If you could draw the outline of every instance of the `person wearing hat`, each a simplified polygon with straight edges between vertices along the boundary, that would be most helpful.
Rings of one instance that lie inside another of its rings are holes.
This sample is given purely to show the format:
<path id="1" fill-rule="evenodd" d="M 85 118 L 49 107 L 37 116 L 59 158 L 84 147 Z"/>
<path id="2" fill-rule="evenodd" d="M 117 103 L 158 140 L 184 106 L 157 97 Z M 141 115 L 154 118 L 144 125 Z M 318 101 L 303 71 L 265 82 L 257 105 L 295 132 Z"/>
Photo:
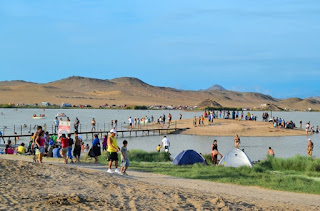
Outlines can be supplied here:
<path id="1" fill-rule="evenodd" d="M 115 162 L 115 168 L 116 168 L 114 172 L 117 173 L 121 173 L 118 169 L 118 153 L 116 153 L 120 151 L 120 149 L 117 144 L 117 141 L 115 137 L 116 133 L 117 133 L 115 129 L 112 129 L 110 132 L 110 134 L 107 141 L 108 146 L 107 151 L 109 155 L 108 156 L 109 165 L 108 166 L 108 173 L 113 173 L 113 171 L 111 169 L 113 161 Z"/>
<path id="2" fill-rule="evenodd" d="M 313 143 L 310 138 L 308 140 L 307 153 L 311 158 L 312 156 L 312 154 L 314 146 Z"/>

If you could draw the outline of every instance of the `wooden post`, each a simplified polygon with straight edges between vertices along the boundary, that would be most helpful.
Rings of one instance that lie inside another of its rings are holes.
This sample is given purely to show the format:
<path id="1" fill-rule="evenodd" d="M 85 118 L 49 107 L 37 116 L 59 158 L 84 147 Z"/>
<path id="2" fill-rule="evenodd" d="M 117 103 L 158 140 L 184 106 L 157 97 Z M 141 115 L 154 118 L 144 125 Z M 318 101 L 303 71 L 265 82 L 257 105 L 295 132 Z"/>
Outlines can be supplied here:
<path id="1" fill-rule="evenodd" d="M 21 126 L 21 136 L 22 134 L 22 124 Z"/>
<path id="2" fill-rule="evenodd" d="M 137 131 L 135 131 L 135 134 L 137 138 Z"/>
<path id="3" fill-rule="evenodd" d="M 15 124 L 14 126 L 14 135 L 15 133 Z"/>

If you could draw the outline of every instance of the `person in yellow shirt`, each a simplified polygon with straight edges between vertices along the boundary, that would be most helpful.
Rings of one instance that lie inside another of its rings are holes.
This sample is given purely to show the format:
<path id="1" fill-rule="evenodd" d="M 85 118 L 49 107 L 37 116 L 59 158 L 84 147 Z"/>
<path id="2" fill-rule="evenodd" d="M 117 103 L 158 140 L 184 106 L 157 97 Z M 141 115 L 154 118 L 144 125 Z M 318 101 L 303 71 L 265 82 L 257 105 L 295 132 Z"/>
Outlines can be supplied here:
<path id="1" fill-rule="evenodd" d="M 16 150 L 18 154 L 25 154 L 26 152 L 25 145 L 26 144 L 22 143 L 21 144 Z"/>
<path id="2" fill-rule="evenodd" d="M 109 173 L 121 173 L 118 169 L 118 153 L 120 150 L 120 149 L 117 144 L 117 141 L 115 137 L 116 133 L 117 133 L 115 129 L 112 129 L 110 132 L 110 136 L 108 137 L 107 142 L 108 146 L 107 151 L 109 155 L 108 154 L 108 159 L 109 163 L 107 172 Z M 111 169 L 113 161 L 115 161 L 115 168 L 116 168 L 114 172 Z"/>
<path id="3" fill-rule="evenodd" d="M 161 147 L 160 143 L 157 147 L 157 151 L 160 152 L 161 148 Z"/>

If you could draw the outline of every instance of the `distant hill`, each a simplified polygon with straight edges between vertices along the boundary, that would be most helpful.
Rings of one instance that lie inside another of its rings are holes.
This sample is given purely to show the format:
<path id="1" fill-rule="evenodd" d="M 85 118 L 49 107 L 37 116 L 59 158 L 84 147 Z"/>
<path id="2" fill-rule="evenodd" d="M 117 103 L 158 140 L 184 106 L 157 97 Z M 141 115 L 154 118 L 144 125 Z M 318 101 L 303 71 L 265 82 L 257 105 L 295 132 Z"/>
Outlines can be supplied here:
<path id="1" fill-rule="evenodd" d="M 206 91 L 226 91 L 226 89 L 220 85 L 216 84 L 212 86 L 207 89 Z"/>
<path id="2" fill-rule="evenodd" d="M 313 99 L 319 101 L 320 101 L 320 97 L 311 97 L 307 99 Z"/>
<path id="3" fill-rule="evenodd" d="M 159 87 L 148 84 L 138 78 L 126 77 L 111 79 L 100 79 L 76 76 L 72 76 L 67 78 L 43 84 L 21 81 L 0 81 L 0 104 L 15 103 L 33 104 L 36 103 L 40 104 L 43 100 L 54 104 L 69 103 L 78 105 L 81 104 L 96 106 L 108 104 L 113 104 L 118 105 L 122 104 L 133 105 L 173 105 L 196 106 L 233 107 L 260 108 L 280 110 L 284 108 L 291 109 L 301 109 L 306 110 L 311 107 L 314 110 L 320 110 L 320 101 L 311 98 L 307 99 L 291 98 L 282 100 L 274 98 L 272 96 L 251 92 L 237 92 L 225 90 L 222 86 L 216 85 L 204 91 L 181 90 L 168 87 Z"/>

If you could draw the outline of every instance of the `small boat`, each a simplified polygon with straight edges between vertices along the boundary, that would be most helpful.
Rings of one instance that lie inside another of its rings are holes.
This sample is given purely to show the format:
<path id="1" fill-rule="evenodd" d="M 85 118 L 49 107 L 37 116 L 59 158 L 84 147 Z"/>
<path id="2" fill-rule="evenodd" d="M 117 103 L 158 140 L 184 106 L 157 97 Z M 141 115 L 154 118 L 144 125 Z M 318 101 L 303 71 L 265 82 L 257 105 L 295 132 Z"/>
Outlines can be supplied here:
<path id="1" fill-rule="evenodd" d="M 34 114 L 32 118 L 35 119 L 45 119 L 46 118 L 44 114 L 41 114 L 38 116 Z"/>
<path id="2" fill-rule="evenodd" d="M 54 116 L 57 117 L 65 117 L 68 116 L 64 113 L 58 113 Z"/>

